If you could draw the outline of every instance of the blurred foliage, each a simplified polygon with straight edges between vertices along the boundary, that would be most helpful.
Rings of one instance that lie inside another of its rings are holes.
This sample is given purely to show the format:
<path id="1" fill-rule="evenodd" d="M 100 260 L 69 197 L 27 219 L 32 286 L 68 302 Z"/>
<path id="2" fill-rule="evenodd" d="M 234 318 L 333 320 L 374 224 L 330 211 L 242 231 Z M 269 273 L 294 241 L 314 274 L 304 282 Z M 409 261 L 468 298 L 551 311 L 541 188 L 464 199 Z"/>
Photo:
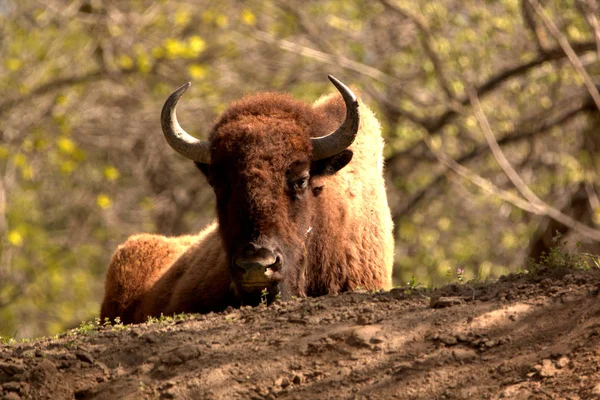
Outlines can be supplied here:
<path id="1" fill-rule="evenodd" d="M 422 134 L 429 134 L 437 147 L 502 188 L 514 190 L 490 153 L 466 97 L 467 89 L 476 88 L 486 115 L 508 159 L 534 191 L 552 205 L 569 208 L 571 196 L 585 184 L 592 209 L 590 220 L 577 213 L 588 226 L 600 222 L 600 210 L 593 193 L 598 180 L 600 121 L 582 81 L 526 1 L 508 0 L 475 2 L 406 0 L 349 1 L 173 1 L 137 0 L 126 2 L 103 0 L 0 0 L 0 335 L 24 337 L 56 333 L 97 315 L 103 291 L 103 275 L 112 252 L 127 236 L 142 231 L 173 235 L 197 231 L 213 218 L 213 196 L 201 173 L 166 145 L 160 132 L 159 115 L 165 97 L 188 79 L 194 83 L 179 108 L 180 121 L 192 133 L 205 138 L 212 122 L 230 101 L 255 91 L 284 90 L 308 102 L 331 90 L 325 75 L 333 74 L 360 90 L 363 101 L 378 113 L 388 144 L 386 149 L 389 198 L 396 225 L 396 284 L 411 279 L 428 284 L 444 283 L 460 272 L 461 279 L 495 277 L 521 267 L 545 221 L 487 194 L 442 167 L 422 143 Z M 544 7 L 574 47 L 597 84 L 600 70 L 591 26 L 579 1 L 544 1 Z"/>

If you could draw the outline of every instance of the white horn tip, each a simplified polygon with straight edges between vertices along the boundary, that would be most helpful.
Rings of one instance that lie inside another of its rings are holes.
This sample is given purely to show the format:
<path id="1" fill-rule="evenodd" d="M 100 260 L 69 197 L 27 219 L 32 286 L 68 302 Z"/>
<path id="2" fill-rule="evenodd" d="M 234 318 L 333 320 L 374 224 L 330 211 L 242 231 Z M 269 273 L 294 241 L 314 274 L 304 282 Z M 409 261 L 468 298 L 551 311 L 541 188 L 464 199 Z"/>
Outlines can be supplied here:
<path id="1" fill-rule="evenodd" d="M 180 96 L 191 86 L 191 82 L 187 82 L 178 88 L 175 92 L 178 96 Z"/>

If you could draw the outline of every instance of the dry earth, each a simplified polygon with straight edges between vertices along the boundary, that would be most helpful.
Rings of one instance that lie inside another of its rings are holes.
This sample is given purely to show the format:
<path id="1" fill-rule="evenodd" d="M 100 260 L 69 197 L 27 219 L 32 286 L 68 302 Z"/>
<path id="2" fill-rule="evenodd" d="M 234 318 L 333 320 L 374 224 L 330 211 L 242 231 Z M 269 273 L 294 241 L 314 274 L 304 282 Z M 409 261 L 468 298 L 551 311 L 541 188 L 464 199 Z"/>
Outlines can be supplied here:
<path id="1" fill-rule="evenodd" d="M 583 399 L 600 398 L 600 271 L 568 271 L 552 270 L 535 275 L 510 275 L 493 284 L 477 286 L 453 284 L 432 292 L 397 289 L 383 293 L 353 293 L 276 303 L 268 307 L 244 308 L 217 314 L 185 316 L 181 319 L 151 323 L 129 327 L 99 327 L 86 332 L 72 331 L 59 337 L 0 347 L 0 398 L 9 399 L 273 399 Z"/>

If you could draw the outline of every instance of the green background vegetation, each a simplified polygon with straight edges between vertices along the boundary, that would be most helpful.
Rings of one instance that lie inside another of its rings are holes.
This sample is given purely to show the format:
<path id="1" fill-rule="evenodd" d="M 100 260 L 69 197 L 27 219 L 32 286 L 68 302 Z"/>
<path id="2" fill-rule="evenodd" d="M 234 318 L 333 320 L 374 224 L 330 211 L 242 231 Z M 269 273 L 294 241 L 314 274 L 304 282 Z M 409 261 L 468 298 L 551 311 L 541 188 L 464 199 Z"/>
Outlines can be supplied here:
<path id="1" fill-rule="evenodd" d="M 378 113 L 388 145 L 386 151 L 389 200 L 396 226 L 396 255 L 395 282 L 399 285 L 411 280 L 438 285 L 456 278 L 459 267 L 466 279 L 495 277 L 526 266 L 526 259 L 548 243 L 548 234 L 558 229 L 569 235 L 572 231 L 543 216 L 534 215 L 485 192 L 441 164 L 422 140 L 430 137 L 431 144 L 495 185 L 518 195 L 489 150 L 466 93 L 475 90 L 505 155 L 526 183 L 542 199 L 588 226 L 598 228 L 600 213 L 595 189 L 598 183 L 600 117 L 582 80 L 528 1 L 372 1 L 208 1 L 0 0 L 0 335 L 26 337 L 53 334 L 97 316 L 103 292 L 103 275 L 112 252 L 129 235 L 144 231 L 175 235 L 199 230 L 214 217 L 214 199 L 209 187 L 194 165 L 168 148 L 160 132 L 159 113 L 165 98 L 188 79 L 193 84 L 179 108 L 180 120 L 187 130 L 203 139 L 219 112 L 231 101 L 255 91 L 282 90 L 310 102 L 333 89 L 325 77 L 330 73 L 358 89 L 364 102 Z M 597 86 L 600 81 L 599 49 L 594 31 L 597 1 L 544 1 L 544 9 L 572 45 Z M 572 241 L 583 240 L 585 251 L 596 252 L 595 243 L 575 234 Z"/>

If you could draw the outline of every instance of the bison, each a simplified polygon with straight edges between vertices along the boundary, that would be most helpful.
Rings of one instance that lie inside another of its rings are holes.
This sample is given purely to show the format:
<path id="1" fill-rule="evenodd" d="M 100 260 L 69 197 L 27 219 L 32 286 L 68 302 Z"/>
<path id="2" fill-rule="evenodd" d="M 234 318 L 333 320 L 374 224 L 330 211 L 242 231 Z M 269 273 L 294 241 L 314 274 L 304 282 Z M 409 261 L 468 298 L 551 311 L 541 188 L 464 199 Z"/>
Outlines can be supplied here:
<path id="1" fill-rule="evenodd" d="M 245 97 L 229 106 L 211 130 L 208 142 L 191 137 L 179 124 L 176 115 L 176 104 L 191 83 L 184 84 L 168 98 L 162 110 L 161 123 L 165 138 L 173 149 L 193 161 L 206 177 L 216 196 L 217 220 L 196 235 L 174 237 L 146 234 L 132 236 L 116 250 L 108 268 L 101 314 L 102 320 L 119 318 L 125 323 L 141 323 L 149 317 L 185 312 L 203 313 L 243 305 L 257 305 L 263 300 L 270 302 L 276 296 L 286 299 L 296 296 L 316 296 L 358 289 L 390 289 L 394 247 L 391 216 L 387 201 L 383 175 L 383 142 L 378 121 L 370 110 L 360 102 L 350 89 L 333 77 L 328 77 L 341 95 L 327 95 L 311 106 L 282 93 L 263 93 Z"/>

